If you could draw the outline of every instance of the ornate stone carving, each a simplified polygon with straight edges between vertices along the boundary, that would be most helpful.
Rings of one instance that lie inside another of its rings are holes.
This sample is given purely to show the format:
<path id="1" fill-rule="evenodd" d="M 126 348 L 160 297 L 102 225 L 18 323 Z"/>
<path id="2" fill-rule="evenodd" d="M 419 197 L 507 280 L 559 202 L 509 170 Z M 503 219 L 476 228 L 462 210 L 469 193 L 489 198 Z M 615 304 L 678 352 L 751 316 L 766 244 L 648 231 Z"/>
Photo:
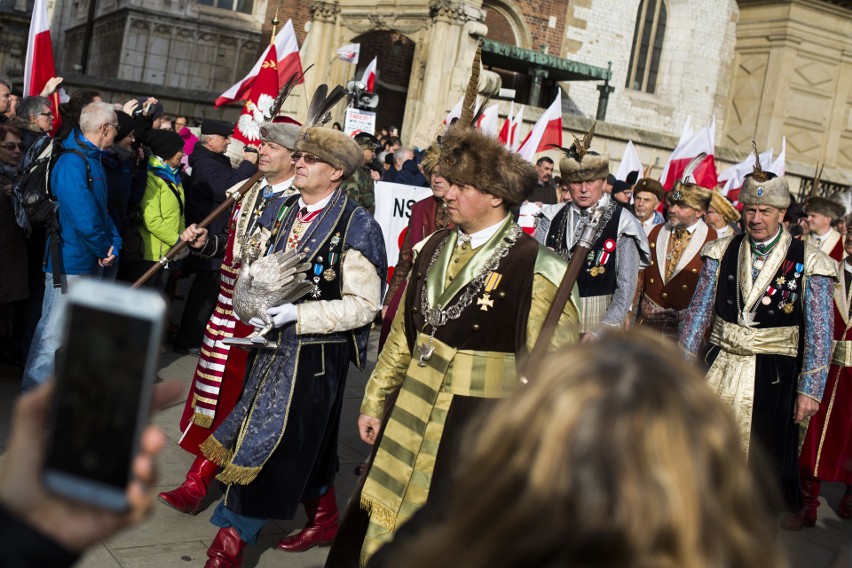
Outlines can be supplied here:
<path id="1" fill-rule="evenodd" d="M 149 31 L 151 27 L 151 23 L 149 21 L 133 18 L 130 21 L 130 28 L 134 30 Z"/>
<path id="2" fill-rule="evenodd" d="M 434 20 L 457 24 L 461 25 L 469 21 L 484 21 L 484 13 L 478 9 L 462 2 L 455 2 L 451 0 L 435 0 L 430 5 L 430 17 Z"/>
<path id="3" fill-rule="evenodd" d="M 397 16 L 372 13 L 356 14 L 345 13 L 341 19 L 341 23 L 348 29 L 352 31 L 357 35 L 379 30 L 396 31 L 406 34 L 411 34 L 428 27 L 430 20 L 425 14 L 408 14 Z"/>
<path id="4" fill-rule="evenodd" d="M 320 0 L 316 0 L 310 4 L 309 9 L 312 19 L 318 21 L 330 23 L 333 23 L 340 12 L 340 8 L 338 2 L 327 2 Z"/>

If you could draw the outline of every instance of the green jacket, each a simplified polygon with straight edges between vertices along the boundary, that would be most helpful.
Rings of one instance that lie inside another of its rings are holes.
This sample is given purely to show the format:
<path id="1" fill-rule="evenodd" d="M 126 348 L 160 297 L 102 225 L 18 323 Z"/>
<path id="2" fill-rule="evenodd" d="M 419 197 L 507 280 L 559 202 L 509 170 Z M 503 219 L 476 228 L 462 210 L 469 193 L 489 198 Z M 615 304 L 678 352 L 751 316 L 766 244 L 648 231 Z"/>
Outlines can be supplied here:
<path id="1" fill-rule="evenodd" d="M 374 182 L 370 174 L 370 169 L 366 166 L 361 166 L 347 179 L 341 185 L 341 190 L 358 203 L 372 214 L 375 210 Z"/>
<path id="2" fill-rule="evenodd" d="M 184 207 L 185 199 L 182 185 L 159 159 L 153 155 L 149 160 L 146 187 L 140 205 L 143 214 L 144 224 L 139 230 L 143 243 L 145 260 L 157 261 L 176 243 L 185 228 Z M 166 178 L 171 178 L 167 183 Z"/>

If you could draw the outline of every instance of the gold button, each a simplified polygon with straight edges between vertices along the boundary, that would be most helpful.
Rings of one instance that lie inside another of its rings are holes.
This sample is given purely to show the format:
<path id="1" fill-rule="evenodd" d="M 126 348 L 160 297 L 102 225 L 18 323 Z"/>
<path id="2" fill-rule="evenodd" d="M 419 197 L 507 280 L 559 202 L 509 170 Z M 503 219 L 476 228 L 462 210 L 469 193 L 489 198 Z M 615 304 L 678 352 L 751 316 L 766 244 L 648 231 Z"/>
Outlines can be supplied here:
<path id="1" fill-rule="evenodd" d="M 501 291 L 498 292 L 498 297 L 501 298 L 501 299 L 506 297 L 506 292 L 501 290 Z"/>
<path id="2" fill-rule="evenodd" d="M 480 325 L 478 324 L 473 324 L 472 327 L 473 331 L 479 331 L 480 329 Z"/>
<path id="3" fill-rule="evenodd" d="M 651 248 L 655 248 L 655 243 L 653 242 L 651 242 L 650 245 Z"/>
<path id="4" fill-rule="evenodd" d="M 664 298 L 667 298 L 668 294 L 665 292 L 664 292 L 660 295 Z"/>
<path id="5" fill-rule="evenodd" d="M 649 278 L 649 283 L 652 284 L 654 283 L 654 279 L 653 278 Z"/>
<path id="6" fill-rule="evenodd" d="M 694 274 L 698 272 L 698 269 L 694 268 L 690 271 Z"/>
<path id="7" fill-rule="evenodd" d="M 686 285 L 682 285 L 682 290 L 687 290 L 688 288 L 688 286 Z"/>
<path id="8" fill-rule="evenodd" d="M 453 277 L 451 276 L 449 276 L 448 279 L 448 281 L 452 282 L 453 281 Z"/>
<path id="9" fill-rule="evenodd" d="M 416 307 L 412 307 L 412 312 L 414 313 L 418 313 L 419 311 L 420 310 Z"/>
<path id="10" fill-rule="evenodd" d="M 453 261 L 454 263 L 458 263 L 459 262 L 459 258 L 455 258 Z"/>
<path id="11" fill-rule="evenodd" d="M 423 277 L 422 272 L 418 272 L 417 274 L 417 278 L 419 279 Z"/>

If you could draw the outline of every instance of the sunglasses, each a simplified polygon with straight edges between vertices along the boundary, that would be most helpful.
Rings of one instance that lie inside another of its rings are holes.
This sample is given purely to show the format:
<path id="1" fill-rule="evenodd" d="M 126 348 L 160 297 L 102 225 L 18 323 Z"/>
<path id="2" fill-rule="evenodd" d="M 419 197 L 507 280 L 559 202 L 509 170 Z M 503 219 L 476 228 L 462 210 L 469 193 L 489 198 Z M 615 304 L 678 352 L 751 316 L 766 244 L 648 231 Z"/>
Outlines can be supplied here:
<path id="1" fill-rule="evenodd" d="M 326 163 L 327 162 L 314 155 L 306 153 L 298 152 L 292 154 L 291 159 L 292 163 L 294 164 L 298 163 L 300 159 L 303 159 L 305 164 L 310 166 L 316 164 L 317 162 Z"/>
<path id="2" fill-rule="evenodd" d="M 0 144 L 0 147 L 4 148 L 8 150 L 12 150 L 16 147 L 20 150 L 24 151 L 25 147 L 26 146 L 22 143 L 16 143 L 10 142 L 8 143 L 4 143 Z"/>

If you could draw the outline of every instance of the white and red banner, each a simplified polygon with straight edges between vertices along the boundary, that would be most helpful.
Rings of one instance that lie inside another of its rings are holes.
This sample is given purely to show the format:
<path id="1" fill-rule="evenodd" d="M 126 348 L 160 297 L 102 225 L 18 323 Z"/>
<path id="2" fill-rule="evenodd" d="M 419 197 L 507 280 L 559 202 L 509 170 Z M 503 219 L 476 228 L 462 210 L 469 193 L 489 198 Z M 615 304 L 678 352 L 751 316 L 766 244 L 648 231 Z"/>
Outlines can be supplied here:
<path id="1" fill-rule="evenodd" d="M 785 160 L 786 162 L 786 135 L 782 139 L 782 150 L 776 158 L 771 164 L 768 169 L 770 171 L 774 173 L 779 176 L 785 175 L 786 169 Z"/>
<path id="2" fill-rule="evenodd" d="M 266 54 L 266 58 L 262 63 L 258 74 L 253 83 L 249 98 L 244 105 L 243 110 L 235 127 L 233 137 L 244 144 L 260 145 L 260 126 L 271 112 L 271 108 L 278 93 L 279 87 L 279 79 L 277 67 L 277 55 L 275 46 L 271 45 Z"/>
<path id="3" fill-rule="evenodd" d="M 628 141 L 623 154 L 621 161 L 615 174 L 616 180 L 626 181 L 628 176 L 632 172 L 638 172 L 640 178 L 644 170 L 640 159 L 632 141 Z"/>
<path id="4" fill-rule="evenodd" d="M 729 197 L 732 201 L 736 201 L 740 189 L 744 182 L 745 176 L 752 173 L 755 163 L 755 157 L 752 151 L 744 161 L 731 166 L 719 174 L 718 179 L 720 183 L 725 182 L 720 191 L 724 196 Z M 772 149 L 760 154 L 761 167 L 767 170 L 772 162 Z"/>
<path id="5" fill-rule="evenodd" d="M 510 108 L 506 117 L 501 127 L 498 135 L 498 139 L 507 149 L 511 149 L 511 144 L 509 140 L 511 132 L 511 128 L 514 111 L 514 101 L 510 101 Z"/>
<path id="6" fill-rule="evenodd" d="M 486 107 L 483 111 L 477 122 L 476 127 L 484 134 L 491 137 L 498 137 L 498 127 L 499 119 L 498 112 L 499 108 L 497 104 L 493 104 L 493 105 Z"/>
<path id="7" fill-rule="evenodd" d="M 366 132 L 370 134 L 374 134 L 376 130 L 376 113 L 371 111 L 366 111 L 358 109 L 354 107 L 347 107 L 345 112 L 344 125 L 344 133 L 353 137 L 362 132 Z"/>
<path id="8" fill-rule="evenodd" d="M 706 126 L 684 141 L 679 142 L 665 166 L 661 175 L 660 181 L 666 191 L 671 190 L 677 181 L 681 179 L 687 166 L 692 159 L 702 153 L 707 154 L 693 172 L 695 183 L 703 187 L 714 189 L 718 182 L 714 154 L 715 118 L 711 126 Z M 685 126 L 684 135 L 688 134 Z"/>
<path id="9" fill-rule="evenodd" d="M 299 49 L 292 22 L 288 20 L 276 37 L 274 45 L 277 56 L 278 83 L 282 85 L 295 73 L 302 73 L 302 67 L 299 55 Z M 215 103 L 216 107 L 227 104 L 248 99 L 253 85 L 270 50 L 274 46 L 270 45 L 266 49 L 250 72 L 241 80 L 232 86 L 216 99 Z M 297 84 L 304 82 L 301 76 Z"/>
<path id="10" fill-rule="evenodd" d="M 451 124 L 453 120 L 458 118 L 461 116 L 464 99 L 464 95 L 461 97 L 450 111 L 442 123 L 447 125 Z M 478 97 L 474 105 L 474 116 L 478 112 L 481 102 Z"/>
<path id="11" fill-rule="evenodd" d="M 357 64 L 359 59 L 360 49 L 360 43 L 346 44 L 337 50 L 338 59 L 348 63 Z"/>
<path id="12" fill-rule="evenodd" d="M 389 269 L 388 281 L 390 281 L 394 267 L 399 257 L 399 252 L 407 230 L 411 212 L 411 208 L 417 201 L 430 197 L 432 193 L 430 188 L 404 185 L 385 182 L 376 182 L 374 187 L 375 195 L 375 212 L 374 217 L 381 228 L 384 238 Z"/>
<path id="13" fill-rule="evenodd" d="M 520 127 L 523 123 L 524 105 L 521 105 L 520 109 L 514 116 L 510 125 L 509 139 L 510 143 L 510 151 L 517 152 L 521 144 Z"/>
<path id="14" fill-rule="evenodd" d="M 551 145 L 562 146 L 562 114 L 561 89 L 557 89 L 557 94 L 554 101 L 541 116 L 518 149 L 518 154 L 530 163 L 534 162 L 535 154 L 541 151 L 549 150 Z"/>
<path id="15" fill-rule="evenodd" d="M 49 79 L 56 76 L 52 45 L 46 0 L 36 0 L 33 9 L 32 18 L 28 36 L 27 51 L 25 59 L 24 84 L 23 96 L 39 96 Z M 51 105 L 54 118 L 53 131 L 57 131 L 61 124 L 61 120 L 58 107 L 59 103 L 58 93 L 54 93 L 51 99 Z"/>
<path id="16" fill-rule="evenodd" d="M 365 91 L 370 93 L 374 92 L 377 69 L 377 57 L 374 57 L 372 61 L 369 63 L 362 76 L 361 81 L 365 86 Z"/>

